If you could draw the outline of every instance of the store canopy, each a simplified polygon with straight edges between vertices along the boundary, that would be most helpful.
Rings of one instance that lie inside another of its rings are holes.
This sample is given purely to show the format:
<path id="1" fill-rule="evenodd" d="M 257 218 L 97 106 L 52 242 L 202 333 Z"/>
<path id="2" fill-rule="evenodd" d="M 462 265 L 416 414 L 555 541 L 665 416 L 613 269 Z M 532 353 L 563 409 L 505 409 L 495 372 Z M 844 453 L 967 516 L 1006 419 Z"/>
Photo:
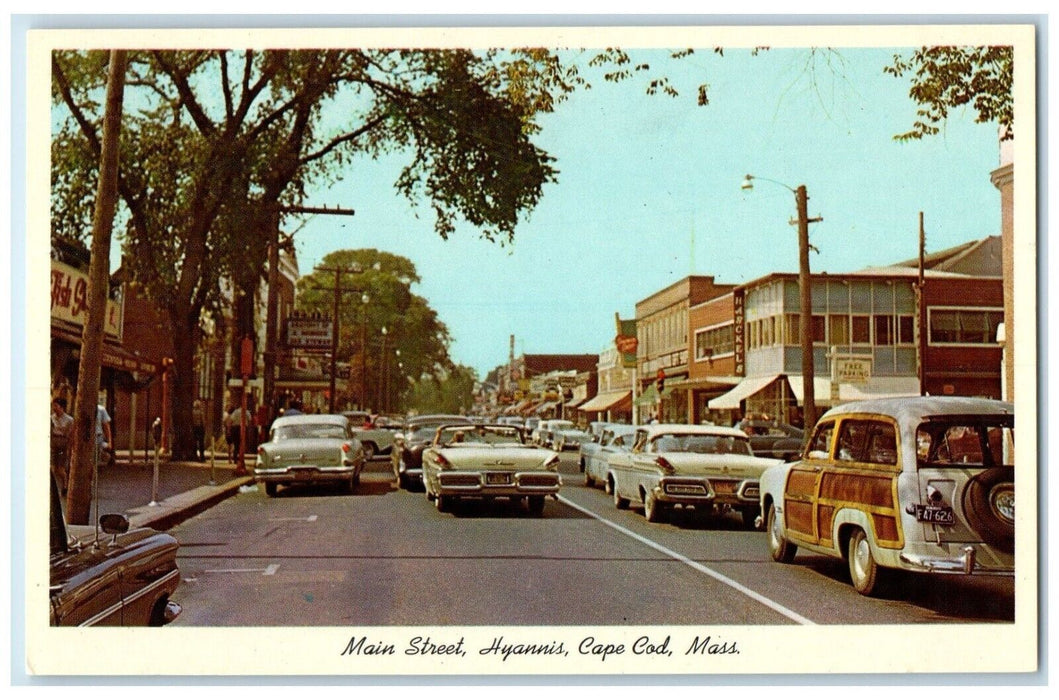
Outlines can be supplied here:
<path id="1" fill-rule="evenodd" d="M 740 408 L 740 403 L 747 398 L 755 394 L 766 387 L 777 379 L 780 375 L 769 375 L 763 376 L 746 378 L 726 393 L 708 401 L 708 408 L 712 410 L 735 410 Z"/>
<path id="2" fill-rule="evenodd" d="M 921 395 L 918 377 L 873 377 L 865 384 L 839 384 L 839 401 L 844 402 L 874 399 L 907 397 Z M 832 406 L 831 395 L 831 382 L 829 378 L 815 377 L 814 382 L 815 404 Z M 788 376 L 788 381 L 799 405 L 804 404 L 804 385 L 803 376 Z"/>
<path id="3" fill-rule="evenodd" d="M 557 402 L 552 401 L 550 402 L 545 402 L 536 408 L 536 414 L 542 414 L 552 409 L 557 406 Z"/>
<path id="4" fill-rule="evenodd" d="M 613 407 L 626 400 L 631 396 L 631 390 L 623 391 L 603 392 L 590 399 L 578 408 L 578 410 L 588 412 L 601 412 L 613 409 Z"/>

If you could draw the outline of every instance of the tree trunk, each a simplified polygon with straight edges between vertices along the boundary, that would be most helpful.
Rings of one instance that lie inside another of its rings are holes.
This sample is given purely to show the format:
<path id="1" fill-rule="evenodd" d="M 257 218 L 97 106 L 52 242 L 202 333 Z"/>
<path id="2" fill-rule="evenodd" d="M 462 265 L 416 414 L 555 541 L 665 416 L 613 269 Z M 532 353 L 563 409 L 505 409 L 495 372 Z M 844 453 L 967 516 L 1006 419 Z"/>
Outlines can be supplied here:
<path id="1" fill-rule="evenodd" d="M 74 415 L 75 419 L 68 490 L 67 517 L 72 524 L 88 524 L 91 516 L 91 498 L 96 455 L 95 434 L 105 313 L 108 296 L 111 236 L 117 200 L 118 159 L 126 60 L 126 51 L 115 50 L 110 52 L 97 198 L 94 211 L 89 276 L 89 301 L 83 333 Z"/>
<path id="2" fill-rule="evenodd" d="M 173 439 L 171 448 L 173 460 L 192 461 L 197 460 L 192 427 L 192 411 L 195 394 L 196 375 L 195 368 L 195 358 L 199 345 L 199 330 L 197 322 L 194 323 L 185 315 L 180 318 L 172 318 L 175 338 L 187 339 L 187 342 L 174 342 L 174 362 L 169 379 L 170 385 L 170 429 Z"/>

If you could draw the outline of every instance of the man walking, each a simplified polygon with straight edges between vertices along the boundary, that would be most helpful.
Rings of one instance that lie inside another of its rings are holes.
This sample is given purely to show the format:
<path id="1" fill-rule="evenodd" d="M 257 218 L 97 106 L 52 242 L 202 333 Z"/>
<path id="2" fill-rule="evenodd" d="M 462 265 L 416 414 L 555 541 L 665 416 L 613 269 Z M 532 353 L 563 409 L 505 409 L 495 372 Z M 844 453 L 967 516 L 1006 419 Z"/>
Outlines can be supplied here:
<path id="1" fill-rule="evenodd" d="M 68 474 L 69 450 L 69 440 L 74 421 L 73 417 L 66 413 L 67 400 L 61 396 L 53 399 L 52 406 L 50 439 L 51 453 L 51 468 L 56 480 L 56 484 L 62 494 L 66 493 Z"/>
<path id="2" fill-rule="evenodd" d="M 195 448 L 199 462 L 205 462 L 205 412 L 203 403 L 200 399 L 196 399 L 193 404 L 192 417 L 192 425 Z"/>

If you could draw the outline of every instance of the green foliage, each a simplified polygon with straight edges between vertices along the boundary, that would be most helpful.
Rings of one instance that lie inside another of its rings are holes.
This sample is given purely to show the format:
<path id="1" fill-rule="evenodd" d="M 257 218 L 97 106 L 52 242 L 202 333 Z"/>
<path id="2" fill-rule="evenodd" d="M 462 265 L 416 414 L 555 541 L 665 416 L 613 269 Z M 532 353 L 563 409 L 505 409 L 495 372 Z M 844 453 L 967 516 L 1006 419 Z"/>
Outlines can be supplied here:
<path id="1" fill-rule="evenodd" d="M 919 48 L 911 57 L 894 56 L 892 65 L 884 67 L 884 72 L 899 78 L 911 73 L 912 79 L 909 95 L 921 107 L 911 130 L 895 136 L 896 140 L 905 141 L 939 133 L 939 127 L 947 118 L 951 110 L 970 105 L 977 113 L 975 121 L 980 123 L 995 122 L 1003 128 L 1003 139 L 1014 138 L 1012 89 L 1013 71 L 1013 51 L 1011 46 L 988 46 L 970 47 L 936 46 Z"/>
<path id="2" fill-rule="evenodd" d="M 429 377 L 423 377 L 412 386 L 405 404 L 409 410 L 422 414 L 429 413 L 466 413 L 473 407 L 475 386 L 477 381 L 476 373 L 473 369 L 462 365 L 458 365 L 445 372 Z"/>

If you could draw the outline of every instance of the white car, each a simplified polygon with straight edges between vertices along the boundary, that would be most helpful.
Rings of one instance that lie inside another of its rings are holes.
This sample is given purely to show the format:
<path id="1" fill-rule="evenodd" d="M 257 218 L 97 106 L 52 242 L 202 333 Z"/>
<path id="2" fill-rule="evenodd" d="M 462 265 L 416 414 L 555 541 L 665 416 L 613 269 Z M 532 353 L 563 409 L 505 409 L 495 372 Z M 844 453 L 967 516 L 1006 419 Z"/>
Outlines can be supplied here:
<path id="1" fill-rule="evenodd" d="M 255 482 L 263 483 L 268 496 L 275 496 L 280 484 L 332 482 L 345 485 L 351 493 L 356 489 L 365 461 L 365 455 L 360 443 L 353 435 L 347 417 L 342 415 L 313 414 L 285 416 L 276 419 L 270 429 L 270 440 L 258 446 L 254 472 Z"/>
<path id="2" fill-rule="evenodd" d="M 753 527 L 759 514 L 759 477 L 765 470 L 780 460 L 753 457 L 748 435 L 734 428 L 704 425 L 656 424 L 637 428 L 632 449 L 627 452 L 615 452 L 608 456 L 607 483 L 617 509 L 627 509 L 632 504 L 641 505 L 648 522 L 662 521 L 672 507 L 677 506 L 711 514 L 739 510 L 746 526 Z"/>
<path id="3" fill-rule="evenodd" d="M 629 425 L 615 425 L 604 428 L 598 442 L 586 443 L 581 447 L 581 459 L 584 469 L 586 485 L 592 487 L 599 485 L 603 486 L 610 494 L 610 483 L 607 478 L 608 468 L 608 461 L 611 454 L 621 451 L 628 451 L 632 446 L 636 428 Z"/>
<path id="4" fill-rule="evenodd" d="M 477 425 L 444 425 L 437 429 L 432 445 L 422 453 L 423 478 L 427 499 L 434 501 L 438 511 L 447 511 L 458 499 L 469 498 L 483 499 L 506 498 L 515 501 L 526 501 L 531 514 L 542 514 L 546 496 L 557 496 L 562 483 L 558 470 L 560 459 L 556 452 L 523 443 L 523 431 L 513 426 L 481 424 Z"/>
<path id="5" fill-rule="evenodd" d="M 791 563 L 799 547 L 811 552 L 846 559 L 854 588 L 863 595 L 873 595 L 887 568 L 941 574 L 1014 575 L 1014 417 L 1013 404 L 985 399 L 958 397 L 916 397 L 858 402 L 835 407 L 820 417 L 802 460 L 768 469 L 761 479 L 761 503 L 770 554 L 778 562 Z"/>
<path id="6" fill-rule="evenodd" d="M 569 449 L 574 450 L 579 450 L 582 445 L 591 441 L 591 437 L 588 433 L 576 428 L 562 429 L 553 432 L 552 443 L 551 448 L 558 452 L 562 452 Z"/>

